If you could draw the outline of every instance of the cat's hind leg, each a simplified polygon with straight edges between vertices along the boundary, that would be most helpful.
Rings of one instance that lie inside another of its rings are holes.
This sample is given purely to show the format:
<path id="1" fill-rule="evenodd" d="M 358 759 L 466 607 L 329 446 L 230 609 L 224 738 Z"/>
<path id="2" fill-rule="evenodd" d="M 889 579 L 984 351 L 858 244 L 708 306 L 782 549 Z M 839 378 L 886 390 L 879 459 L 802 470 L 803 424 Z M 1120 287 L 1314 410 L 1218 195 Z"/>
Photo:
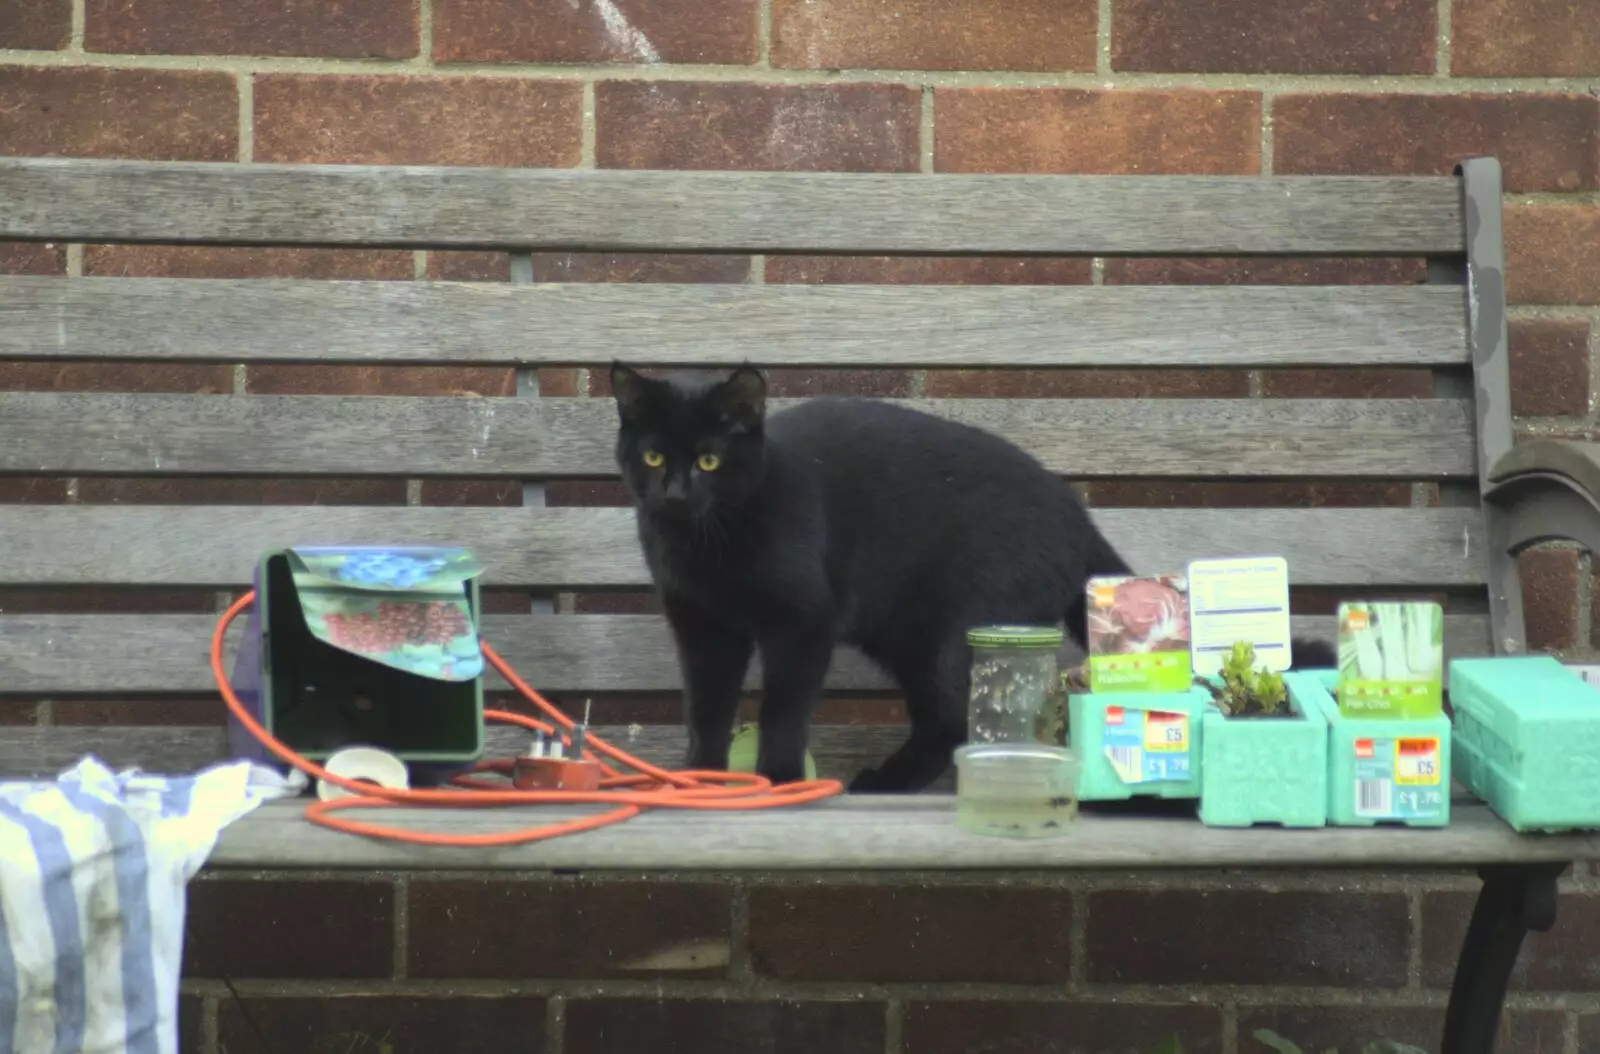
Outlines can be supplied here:
<path id="1" fill-rule="evenodd" d="M 848 789 L 854 793 L 913 793 L 923 790 L 948 770 L 955 749 L 966 740 L 970 651 L 965 642 L 965 633 L 945 634 L 939 647 L 902 656 L 892 667 L 905 697 L 911 728 L 909 739 L 877 768 L 864 770 L 853 779 Z"/>

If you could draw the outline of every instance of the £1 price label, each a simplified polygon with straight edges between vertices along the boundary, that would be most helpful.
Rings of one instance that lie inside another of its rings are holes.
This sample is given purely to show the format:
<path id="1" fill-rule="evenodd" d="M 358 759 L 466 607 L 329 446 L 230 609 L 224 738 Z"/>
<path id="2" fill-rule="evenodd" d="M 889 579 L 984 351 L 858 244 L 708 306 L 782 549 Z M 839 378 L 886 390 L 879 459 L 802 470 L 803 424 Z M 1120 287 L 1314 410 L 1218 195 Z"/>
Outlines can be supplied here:
<path id="1" fill-rule="evenodd" d="M 1145 750 L 1151 752 L 1183 752 L 1189 749 L 1188 719 L 1187 714 L 1157 711 L 1147 711 L 1145 723 Z"/>
<path id="2" fill-rule="evenodd" d="M 1395 782 L 1401 785 L 1438 785 L 1441 781 L 1439 739 L 1430 737 L 1396 739 Z"/>

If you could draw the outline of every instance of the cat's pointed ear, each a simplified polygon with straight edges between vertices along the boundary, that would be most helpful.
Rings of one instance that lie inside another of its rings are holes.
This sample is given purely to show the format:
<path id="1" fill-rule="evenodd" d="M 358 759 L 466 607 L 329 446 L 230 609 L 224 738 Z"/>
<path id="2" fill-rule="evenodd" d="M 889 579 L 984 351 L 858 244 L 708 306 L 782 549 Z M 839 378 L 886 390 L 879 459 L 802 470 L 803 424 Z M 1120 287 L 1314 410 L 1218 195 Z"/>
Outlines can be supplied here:
<path id="1" fill-rule="evenodd" d="M 649 393 L 652 381 L 619 361 L 613 360 L 610 372 L 611 385 L 620 416 L 625 421 L 631 421 L 637 418 Z"/>
<path id="2" fill-rule="evenodd" d="M 712 395 L 712 402 L 726 418 L 740 427 L 752 429 L 759 427 L 765 417 L 766 381 L 764 375 L 757 369 L 747 364 L 740 367 L 714 389 Z"/>

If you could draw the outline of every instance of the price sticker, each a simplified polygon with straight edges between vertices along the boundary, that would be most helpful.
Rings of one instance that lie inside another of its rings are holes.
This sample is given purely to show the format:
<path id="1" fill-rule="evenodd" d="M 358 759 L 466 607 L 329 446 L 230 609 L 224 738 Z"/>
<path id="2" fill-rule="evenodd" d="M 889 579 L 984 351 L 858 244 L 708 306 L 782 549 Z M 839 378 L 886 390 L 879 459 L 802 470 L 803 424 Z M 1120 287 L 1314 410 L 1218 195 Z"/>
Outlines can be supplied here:
<path id="1" fill-rule="evenodd" d="M 1160 711 L 1148 711 L 1146 715 L 1144 745 L 1147 752 L 1186 752 L 1189 748 L 1188 718 L 1186 714 Z"/>
<path id="2" fill-rule="evenodd" d="M 1436 785 L 1440 784 L 1440 760 L 1439 739 L 1431 738 L 1419 738 L 1397 739 L 1395 749 L 1395 783 L 1402 785 L 1421 786 Z"/>

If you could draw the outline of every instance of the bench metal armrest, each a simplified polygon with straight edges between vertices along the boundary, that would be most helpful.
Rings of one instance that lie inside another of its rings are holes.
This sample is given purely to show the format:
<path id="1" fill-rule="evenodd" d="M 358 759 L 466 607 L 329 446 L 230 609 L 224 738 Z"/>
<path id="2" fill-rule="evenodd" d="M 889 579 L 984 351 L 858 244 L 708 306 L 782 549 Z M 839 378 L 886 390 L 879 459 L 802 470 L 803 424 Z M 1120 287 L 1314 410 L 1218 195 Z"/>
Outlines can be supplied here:
<path id="1" fill-rule="evenodd" d="M 1485 500 L 1492 504 L 1501 523 L 1500 537 L 1512 554 L 1542 542 L 1562 540 L 1577 542 L 1593 552 L 1600 552 L 1600 444 L 1556 439 L 1540 439 L 1517 444 L 1498 459 L 1489 471 Z"/>

